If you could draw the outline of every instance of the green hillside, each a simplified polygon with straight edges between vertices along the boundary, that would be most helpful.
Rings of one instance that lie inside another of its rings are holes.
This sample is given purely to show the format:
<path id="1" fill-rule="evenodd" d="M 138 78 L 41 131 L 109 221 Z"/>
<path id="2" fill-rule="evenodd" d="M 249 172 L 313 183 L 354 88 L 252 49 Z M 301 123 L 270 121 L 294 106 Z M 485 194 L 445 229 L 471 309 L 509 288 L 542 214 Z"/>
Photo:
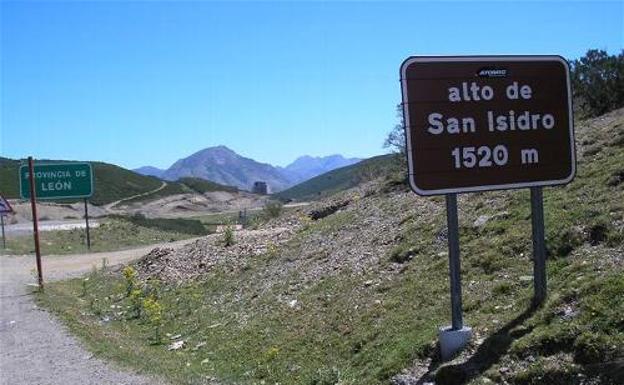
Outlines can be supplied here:
<path id="1" fill-rule="evenodd" d="M 224 185 L 203 179 L 191 177 L 185 177 L 178 179 L 178 183 L 182 184 L 194 191 L 202 194 L 207 192 L 220 191 L 237 192 L 238 188 L 231 186 Z"/>
<path id="2" fill-rule="evenodd" d="M 205 180 L 200 178 L 190 177 L 185 177 L 173 182 L 165 182 L 167 183 L 165 187 L 149 194 L 130 199 L 124 201 L 124 203 L 131 203 L 151 201 L 157 199 L 178 194 L 193 193 L 202 194 L 215 191 L 237 192 L 239 190 L 236 187 L 228 186 Z"/>
<path id="3" fill-rule="evenodd" d="M 355 186 L 363 181 L 369 180 L 375 177 L 387 172 L 387 170 L 396 168 L 396 157 L 390 154 L 373 157 L 362 161 L 356 164 L 337 169 L 331 171 L 308 180 L 281 192 L 274 194 L 276 198 L 284 200 L 292 200 L 303 201 L 320 199 Z"/>
<path id="4" fill-rule="evenodd" d="M 101 162 L 90 162 L 93 168 L 95 192 L 90 200 L 93 204 L 101 205 L 155 190 L 162 186 L 163 181 L 155 177 L 142 175 L 115 165 Z M 137 198 L 137 201 L 156 198 L 176 194 L 194 192 L 201 193 L 220 190 L 227 191 L 237 191 L 236 188 L 194 178 L 184 178 L 179 182 L 167 182 L 167 186 L 158 192 Z M 9 199 L 19 199 L 19 189 L 18 170 L 22 162 L 18 160 L 0 158 L 0 194 Z"/>
<path id="5" fill-rule="evenodd" d="M 6 198 L 18 198 L 19 196 L 18 173 L 19 161 L 15 161 L 10 159 L 0 157 L 0 194 Z"/>
<path id="6" fill-rule="evenodd" d="M 162 183 L 159 179 L 152 177 L 144 176 L 115 165 L 101 162 L 90 162 L 93 168 L 95 189 L 94 194 L 90 200 L 94 204 L 98 205 L 105 204 L 134 195 L 148 192 L 159 187 Z M 0 194 L 8 198 L 19 198 L 19 187 L 18 170 L 22 162 L 18 160 L 13 160 L 4 158 L 0 160 Z M 50 162 L 63 162 L 61 161 L 54 161 L 50 160 Z"/>

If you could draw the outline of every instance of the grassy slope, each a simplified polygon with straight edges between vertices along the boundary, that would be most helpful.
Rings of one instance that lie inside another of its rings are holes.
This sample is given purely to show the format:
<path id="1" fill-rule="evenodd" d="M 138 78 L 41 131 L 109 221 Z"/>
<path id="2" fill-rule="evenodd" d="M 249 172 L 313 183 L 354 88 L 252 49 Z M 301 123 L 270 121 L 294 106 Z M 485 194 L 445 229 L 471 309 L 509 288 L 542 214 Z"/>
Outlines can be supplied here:
<path id="1" fill-rule="evenodd" d="M 163 182 L 155 177 L 142 175 L 115 165 L 99 162 L 91 162 L 95 178 L 94 182 L 95 190 L 94 194 L 90 200 L 93 204 L 100 205 L 110 203 L 128 197 L 148 192 L 157 189 Z M 171 195 L 191 192 L 203 193 L 213 191 L 236 191 L 236 188 L 194 178 L 184 178 L 178 182 L 169 182 L 167 186 L 156 193 L 141 197 L 131 201 L 141 201 L 160 198 Z M 20 161 L 3 158 L 0 158 L 0 194 L 8 198 L 19 198 L 18 170 L 20 166 Z"/>
<path id="2" fill-rule="evenodd" d="M 195 191 L 201 194 L 209 192 L 220 191 L 237 192 L 239 188 L 224 185 L 210 181 L 198 178 L 190 177 L 183 177 L 185 178 L 180 178 L 177 182 L 182 184 Z"/>
<path id="3" fill-rule="evenodd" d="M 19 196 L 18 171 L 19 163 L 10 159 L 0 157 L 0 194 L 6 198 L 16 198 Z"/>
<path id="4" fill-rule="evenodd" d="M 95 178 L 94 183 L 95 191 L 90 201 L 97 205 L 109 203 L 126 197 L 147 192 L 156 189 L 161 185 L 161 181 L 153 177 L 147 177 L 111 164 L 99 162 L 91 162 Z M 21 164 L 19 160 L 2 159 L 0 162 L 0 193 L 8 198 L 19 198 L 19 189 L 18 170 Z"/>
<path id="5" fill-rule="evenodd" d="M 182 219 L 150 219 L 131 217 L 117 217 L 113 219 L 100 219 L 101 225 L 90 230 L 91 246 L 91 252 L 95 252 L 119 250 L 132 247 L 179 240 L 207 234 L 211 231 L 198 221 Z M 86 233 L 84 229 L 75 229 L 59 231 L 44 231 L 40 233 L 40 239 L 41 251 L 43 255 L 57 255 L 81 253 L 87 252 L 86 239 Z M 34 253 L 33 235 L 7 236 L 7 248 L 2 252 L 12 255 L 21 255 Z"/>
<path id="6" fill-rule="evenodd" d="M 342 384 L 382 384 L 405 368 L 418 379 L 437 378 L 437 384 L 483 384 L 487 383 L 534 384 L 624 384 L 624 286 L 622 256 L 624 249 L 624 120 L 621 112 L 618 121 L 595 120 L 609 127 L 579 128 L 580 157 L 578 177 L 570 186 L 545 189 L 545 215 L 547 228 L 549 297 L 542 309 L 530 310 L 531 283 L 524 278 L 531 275 L 530 214 L 528 191 L 514 191 L 472 194 L 460 197 L 460 216 L 465 322 L 475 329 L 475 344 L 468 355 L 441 367 L 435 359 L 436 328 L 449 322 L 449 308 L 443 198 L 421 199 L 392 184 L 375 191 L 347 192 L 351 203 L 340 211 L 316 222 L 305 221 L 296 236 L 284 246 L 269 250 L 261 257 L 246 259 L 242 270 L 230 264 L 217 265 L 202 282 L 179 286 L 151 284 L 144 288 L 145 295 L 155 295 L 164 308 L 162 332 L 182 335 L 187 347 L 177 351 L 167 351 L 165 346 L 149 344 L 155 329 L 146 318 L 129 319 L 131 300 L 124 298 L 124 278 L 106 273 L 94 274 L 85 288 L 79 279 L 50 285 L 39 300 L 58 314 L 96 353 L 147 372 L 155 372 L 181 384 L 210 383 L 209 378 L 218 377 L 223 383 Z M 110 305 L 121 306 L 125 313 L 115 318 Z M 472 223 L 480 216 L 492 217 L 481 227 Z M 103 315 L 114 319 L 103 328 L 99 322 Z"/>
<path id="7" fill-rule="evenodd" d="M 179 194 L 192 193 L 203 194 L 216 191 L 235 192 L 239 191 L 236 187 L 228 186 L 198 178 L 190 177 L 184 177 L 175 182 L 167 182 L 167 186 L 164 188 L 151 194 L 124 201 L 125 204 L 149 201 L 173 195 Z"/>
<path id="8" fill-rule="evenodd" d="M 274 194 L 276 198 L 301 201 L 321 199 L 336 193 L 353 187 L 363 181 L 379 175 L 383 170 L 388 168 L 388 165 L 394 161 L 392 155 L 383 155 L 364 160 L 356 164 L 336 169 L 308 180 L 281 192 Z"/>

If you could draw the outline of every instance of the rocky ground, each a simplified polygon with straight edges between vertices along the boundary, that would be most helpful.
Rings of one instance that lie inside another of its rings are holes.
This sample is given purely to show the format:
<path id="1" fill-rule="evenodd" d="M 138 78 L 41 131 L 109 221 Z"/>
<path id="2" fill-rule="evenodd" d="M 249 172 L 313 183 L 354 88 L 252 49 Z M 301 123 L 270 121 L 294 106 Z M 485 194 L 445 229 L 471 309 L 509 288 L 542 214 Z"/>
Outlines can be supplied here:
<path id="1" fill-rule="evenodd" d="M 174 218 L 179 217 L 190 217 L 194 216 L 247 209 L 261 208 L 266 202 L 269 197 L 243 192 L 234 192 L 216 191 L 203 194 L 179 194 L 151 200 L 122 202 L 101 206 L 89 204 L 88 209 L 90 217 L 95 218 L 113 214 L 130 215 L 139 213 L 151 218 L 156 217 Z M 84 218 L 84 202 L 68 203 L 59 203 L 44 201 L 38 201 L 37 206 L 39 221 L 73 221 Z M 22 200 L 11 200 L 10 202 L 15 212 L 6 218 L 6 225 L 25 224 L 32 222 L 31 202 Z"/>

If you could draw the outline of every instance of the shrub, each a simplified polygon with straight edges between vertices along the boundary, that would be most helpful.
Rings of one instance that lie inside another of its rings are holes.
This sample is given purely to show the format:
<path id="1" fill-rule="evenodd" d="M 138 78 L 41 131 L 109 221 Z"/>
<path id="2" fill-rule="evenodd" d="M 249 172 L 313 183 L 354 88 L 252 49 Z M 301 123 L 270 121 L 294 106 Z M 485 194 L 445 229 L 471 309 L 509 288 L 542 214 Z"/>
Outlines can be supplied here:
<path id="1" fill-rule="evenodd" d="M 283 210 L 283 205 L 281 202 L 277 201 L 270 201 L 265 204 L 265 205 L 263 209 L 264 214 L 266 218 L 276 218 L 280 216 L 282 214 Z"/>
<path id="2" fill-rule="evenodd" d="M 143 292 L 139 289 L 133 289 L 130 293 L 129 297 L 130 303 L 129 313 L 132 313 L 129 318 L 140 318 L 142 314 L 143 296 Z"/>
<path id="3" fill-rule="evenodd" d="M 508 282 L 500 282 L 500 283 L 493 287 L 493 293 L 498 296 L 505 296 L 510 295 L 513 291 L 513 286 Z"/>
<path id="4" fill-rule="evenodd" d="M 401 264 L 406 262 L 410 260 L 416 254 L 417 250 L 415 247 L 411 247 L 405 244 L 400 244 L 392 249 L 390 253 L 390 259 L 392 262 Z"/>
<path id="5" fill-rule="evenodd" d="M 159 344 L 161 341 L 161 334 L 162 318 L 163 306 L 152 296 L 144 299 L 143 302 L 143 306 L 144 312 L 151 327 L 154 334 L 152 336 L 152 344 Z"/>
<path id="6" fill-rule="evenodd" d="M 225 227 L 223 234 L 223 244 L 226 248 L 235 244 L 235 239 L 234 228 L 229 225 Z"/>
<path id="7" fill-rule="evenodd" d="M 135 288 L 136 284 L 136 279 L 137 273 L 135 269 L 131 266 L 126 266 L 123 270 L 122 272 L 125 279 L 126 287 L 126 297 L 130 296 L 131 292 Z"/>
<path id="8" fill-rule="evenodd" d="M 84 277 L 81 281 L 81 292 L 80 297 L 86 297 L 88 293 L 88 285 L 89 277 L 85 278 Z"/>

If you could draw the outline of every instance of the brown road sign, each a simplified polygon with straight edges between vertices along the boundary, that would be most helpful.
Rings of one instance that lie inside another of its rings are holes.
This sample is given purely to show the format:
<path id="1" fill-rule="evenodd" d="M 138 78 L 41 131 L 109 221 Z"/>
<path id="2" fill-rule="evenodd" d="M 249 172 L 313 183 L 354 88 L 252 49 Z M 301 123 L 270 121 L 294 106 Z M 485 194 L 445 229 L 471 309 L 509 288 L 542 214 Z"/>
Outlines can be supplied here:
<path id="1" fill-rule="evenodd" d="M 406 134 L 410 186 L 419 195 L 429 195 L 564 184 L 570 182 L 575 174 L 575 153 L 569 69 L 568 63 L 560 56 L 475 56 L 471 57 L 411 57 L 401 65 L 401 81 Z"/>

